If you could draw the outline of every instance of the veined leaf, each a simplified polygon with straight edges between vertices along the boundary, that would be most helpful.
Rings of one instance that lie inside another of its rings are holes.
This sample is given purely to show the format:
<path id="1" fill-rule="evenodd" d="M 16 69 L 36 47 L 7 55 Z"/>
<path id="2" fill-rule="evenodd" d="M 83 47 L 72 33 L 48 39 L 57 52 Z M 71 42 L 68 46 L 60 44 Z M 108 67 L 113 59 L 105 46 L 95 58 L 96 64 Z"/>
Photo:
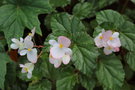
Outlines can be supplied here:
<path id="1" fill-rule="evenodd" d="M 47 0 L 35 0 L 37 1 L 29 0 L 7 0 L 7 4 L 2 6 L 1 8 L 0 6 L 0 14 L 1 12 L 0 19 L 0 27 L 1 25 L 3 30 L 8 43 L 8 45 L 11 41 L 11 38 L 15 38 L 22 37 L 24 30 L 25 27 L 28 27 L 26 28 L 33 29 L 31 28 L 36 27 L 36 32 L 41 35 L 40 24 L 40 23 L 37 16 L 38 16 L 38 14 L 50 12 L 51 10 L 51 6 L 50 8 L 49 1 Z M 7 13 L 4 12 L 6 11 Z"/>
<path id="2" fill-rule="evenodd" d="M 100 83 L 106 88 L 113 90 L 118 90 L 122 87 L 124 79 L 125 74 L 121 63 L 119 59 L 115 56 L 114 55 L 108 56 L 103 56 L 105 55 L 101 56 L 99 61 L 98 68 L 96 74 L 97 77 Z"/>
<path id="3" fill-rule="evenodd" d="M 56 0 L 58 1 L 54 0 L 49 0 L 51 5 L 54 7 L 61 7 L 62 6 L 63 7 L 69 4 L 70 4 L 71 0 Z"/>
<path id="4" fill-rule="evenodd" d="M 92 16 L 95 11 L 94 8 L 92 4 L 87 2 L 83 2 L 85 3 L 80 3 L 76 4 L 74 8 L 73 9 L 73 14 L 78 17 L 78 18 L 83 19 L 87 17 Z"/>
<path id="5" fill-rule="evenodd" d="M 59 80 L 57 80 L 56 85 L 57 90 L 73 90 L 73 88 L 77 82 L 77 75 L 75 74 L 76 75 L 71 75 L 63 78 Z"/>
<path id="6" fill-rule="evenodd" d="M 131 69 L 135 71 L 135 52 L 130 52 L 126 55 L 126 59 L 128 64 Z"/>
<path id="7" fill-rule="evenodd" d="M 51 90 L 51 82 L 47 80 L 44 80 L 40 81 L 31 85 L 29 85 L 28 90 Z"/>
<path id="8" fill-rule="evenodd" d="M 6 72 L 7 71 L 6 64 L 10 61 L 8 55 L 7 57 L 6 53 L 0 53 L 0 58 L 1 56 L 0 63 L 0 72 L 1 70 L 0 77 L 0 88 L 4 90 L 4 84 Z"/>

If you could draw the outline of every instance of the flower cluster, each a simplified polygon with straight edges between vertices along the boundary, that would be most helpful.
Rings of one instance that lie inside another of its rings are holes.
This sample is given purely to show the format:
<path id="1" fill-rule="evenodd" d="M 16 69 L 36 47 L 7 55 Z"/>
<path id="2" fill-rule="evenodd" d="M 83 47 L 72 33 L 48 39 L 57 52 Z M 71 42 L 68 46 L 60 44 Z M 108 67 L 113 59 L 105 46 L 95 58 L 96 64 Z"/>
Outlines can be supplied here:
<path id="1" fill-rule="evenodd" d="M 104 50 L 103 50 L 106 55 L 108 55 L 112 53 L 113 52 L 118 52 L 121 45 L 121 43 L 119 37 L 119 33 L 117 32 L 112 32 L 111 30 L 105 31 L 103 29 L 102 33 L 99 34 L 94 40 L 97 47 L 100 48 L 104 47 Z"/>
<path id="2" fill-rule="evenodd" d="M 13 49 L 18 49 L 18 53 L 22 56 L 27 55 L 28 62 L 29 60 L 30 62 L 31 63 L 27 63 L 23 65 L 24 64 L 20 64 L 20 66 L 22 69 L 22 73 L 28 73 L 27 76 L 29 78 L 33 77 L 32 76 L 32 72 L 34 68 L 34 63 L 38 62 L 37 61 L 37 50 L 38 49 L 34 48 L 34 43 L 32 41 L 32 37 L 34 36 L 35 32 L 35 28 L 33 28 L 32 32 L 23 39 L 24 38 L 20 38 L 20 40 L 19 40 L 15 38 L 12 39 L 12 43 L 13 42 L 10 47 Z"/>
<path id="3" fill-rule="evenodd" d="M 68 39 L 68 38 L 63 36 L 59 36 L 58 38 L 58 42 L 55 40 L 49 40 L 49 43 L 51 46 L 49 58 L 50 63 L 55 65 L 53 66 L 56 68 L 57 68 L 62 64 L 60 63 L 67 64 L 70 62 L 70 61 L 72 53 L 72 51 L 69 47 L 71 43 L 70 39 Z"/>

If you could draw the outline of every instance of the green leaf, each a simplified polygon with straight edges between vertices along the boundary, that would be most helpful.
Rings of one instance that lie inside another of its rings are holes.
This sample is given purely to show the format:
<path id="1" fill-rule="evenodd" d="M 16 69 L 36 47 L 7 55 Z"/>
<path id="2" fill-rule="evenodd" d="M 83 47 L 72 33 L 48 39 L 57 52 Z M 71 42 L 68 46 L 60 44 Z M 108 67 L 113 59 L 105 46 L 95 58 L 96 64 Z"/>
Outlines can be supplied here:
<path id="1" fill-rule="evenodd" d="M 135 52 L 130 52 L 126 55 L 126 59 L 128 64 L 131 69 L 135 71 Z"/>
<path id="2" fill-rule="evenodd" d="M 44 80 L 40 81 L 31 85 L 29 85 L 28 90 L 51 90 L 51 82 L 47 80 Z"/>
<path id="3" fill-rule="evenodd" d="M 92 4 L 87 2 L 83 2 L 85 3 L 79 3 L 74 6 L 73 10 L 73 14 L 79 18 L 82 19 L 86 18 L 92 15 L 93 15 L 94 11 L 95 12 Z"/>
<path id="4" fill-rule="evenodd" d="M 84 75 L 80 75 L 80 82 L 82 85 L 84 87 L 88 90 L 93 90 L 96 84 L 96 80 L 94 78 L 90 78 Z"/>
<path id="5" fill-rule="evenodd" d="M 93 4 L 93 5 L 96 9 L 97 10 L 101 9 L 107 6 L 112 4 L 118 0 L 88 0 L 89 2 Z"/>
<path id="6" fill-rule="evenodd" d="M 62 14 L 56 14 L 56 15 L 52 17 L 51 22 L 51 27 L 53 32 L 53 36 L 54 35 L 57 37 L 62 35 L 66 36 L 71 39 L 72 43 L 73 51 L 74 54 L 73 55 L 72 61 L 73 61 L 76 68 L 80 70 L 85 74 L 89 75 L 93 73 L 92 71 L 96 66 L 96 59 L 98 55 L 98 51 L 97 50 L 94 46 L 93 40 L 86 32 L 85 27 L 79 19 L 73 16 L 69 15 L 65 13 L 60 13 Z"/>
<path id="7" fill-rule="evenodd" d="M 122 87 L 124 79 L 125 74 L 121 63 L 119 59 L 115 56 L 114 55 L 108 56 L 104 56 L 103 54 L 100 58 L 100 59 L 97 70 L 96 74 L 97 78 L 102 85 L 106 88 L 109 88 L 106 90 L 118 90 Z"/>
<path id="8" fill-rule="evenodd" d="M 77 18 L 70 15 L 66 13 L 60 13 L 62 14 L 57 14 L 52 17 L 51 22 L 51 26 L 53 33 L 58 35 L 61 34 L 65 35 L 72 38 L 73 37 L 73 33 L 74 34 L 81 31 L 85 31 L 85 28 L 81 21 Z M 77 26 L 79 27 L 76 27 Z M 58 33 L 59 32 L 61 33 Z"/>
<path id="9" fill-rule="evenodd" d="M 76 33 L 75 45 L 73 47 L 73 57 L 72 59 L 74 63 L 75 67 L 85 74 L 87 74 L 89 76 L 92 74 L 94 69 L 95 69 L 96 65 L 96 59 L 98 56 L 98 52 L 96 48 L 95 48 L 93 44 L 92 39 L 88 34 L 84 33 L 78 33 L 77 35 Z M 82 37 L 84 38 L 81 38 Z"/>
<path id="10" fill-rule="evenodd" d="M 36 1 L 30 0 L 24 1 L 26 0 L 22 1 L 23 0 L 15 2 L 17 1 L 15 0 L 7 0 L 7 4 L 2 6 L 1 8 L 0 6 L 0 14 L 1 12 L 0 19 L 0 26 L 2 26 L 5 36 L 9 45 L 10 41 L 11 43 L 11 38 L 15 38 L 22 37 L 24 30 L 25 26 L 26 27 L 30 29 L 33 29 L 31 28 L 36 27 L 36 32 L 41 35 L 40 24 L 39 20 L 38 19 L 38 14 L 45 13 L 47 13 L 51 11 L 51 6 L 50 8 L 49 1 L 47 0 L 40 0 Z M 4 12 L 6 11 L 7 13 Z"/>
<path id="11" fill-rule="evenodd" d="M 10 61 L 8 55 L 7 57 L 6 53 L 0 53 L 0 58 L 1 56 L 0 62 L 1 60 L 0 67 L 0 72 L 1 70 L 0 77 L 0 88 L 4 90 L 4 88 L 5 76 L 7 71 L 6 64 Z"/>
<path id="12" fill-rule="evenodd" d="M 69 4 L 70 4 L 71 0 L 57 0 L 57 3 L 56 0 L 49 0 L 51 5 L 54 7 L 63 7 Z"/>
<path id="13" fill-rule="evenodd" d="M 67 76 L 59 80 L 57 80 L 56 85 L 57 90 L 73 90 L 74 87 L 77 82 L 77 75 L 76 74 L 72 74 L 74 75 Z"/>
<path id="14" fill-rule="evenodd" d="M 96 19 L 99 25 L 101 25 L 101 24 L 106 22 L 111 23 L 115 24 L 113 25 L 117 27 L 118 27 L 124 23 L 125 21 L 123 17 L 117 12 L 112 10 L 106 10 L 102 11 L 96 14 Z"/>

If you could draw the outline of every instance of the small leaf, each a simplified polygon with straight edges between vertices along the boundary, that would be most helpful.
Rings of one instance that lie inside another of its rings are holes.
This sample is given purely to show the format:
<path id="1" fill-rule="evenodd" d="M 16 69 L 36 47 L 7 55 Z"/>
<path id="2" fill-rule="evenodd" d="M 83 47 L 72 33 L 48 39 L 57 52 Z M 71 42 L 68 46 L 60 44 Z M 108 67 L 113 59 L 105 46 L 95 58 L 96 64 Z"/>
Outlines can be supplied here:
<path id="1" fill-rule="evenodd" d="M 99 81 L 103 86 L 104 88 L 108 88 L 107 90 L 109 89 L 114 90 L 118 90 L 122 87 L 124 79 L 125 74 L 121 63 L 119 59 L 115 56 L 114 55 L 108 56 L 104 56 L 103 54 L 100 58 L 99 65 L 98 63 L 98 68 L 96 74 L 97 77 Z"/>
<path id="2" fill-rule="evenodd" d="M 47 80 L 44 80 L 40 81 L 31 85 L 29 85 L 28 90 L 51 90 L 51 82 Z"/>
<path id="3" fill-rule="evenodd" d="M 57 2 L 54 0 L 49 0 L 51 5 L 54 7 L 63 7 L 69 4 L 70 4 L 71 0 L 57 0 Z"/>
<path id="4" fill-rule="evenodd" d="M 85 2 L 83 3 L 79 3 L 74 6 L 73 10 L 73 14 L 79 18 L 82 19 L 86 18 L 92 15 L 93 15 L 94 11 L 93 5 L 91 3 Z"/>
<path id="5" fill-rule="evenodd" d="M 84 87 L 88 90 L 93 90 L 96 84 L 96 80 L 94 78 L 90 78 L 84 75 L 80 75 L 80 82 L 82 85 Z"/>
<path id="6" fill-rule="evenodd" d="M 77 82 L 77 75 L 76 74 L 74 75 L 67 76 L 59 80 L 57 80 L 56 85 L 57 90 L 73 90 L 74 87 Z"/>
<path id="7" fill-rule="evenodd" d="M 131 69 L 135 71 L 135 52 L 130 52 L 126 55 L 126 59 L 128 64 Z"/>
<path id="8" fill-rule="evenodd" d="M 2 88 L 4 90 L 4 87 L 5 77 L 7 70 L 6 65 L 10 60 L 8 56 L 7 57 L 6 53 L 0 53 L 0 58 L 1 56 L 0 63 L 0 72 L 1 70 L 0 77 L 0 88 Z"/>

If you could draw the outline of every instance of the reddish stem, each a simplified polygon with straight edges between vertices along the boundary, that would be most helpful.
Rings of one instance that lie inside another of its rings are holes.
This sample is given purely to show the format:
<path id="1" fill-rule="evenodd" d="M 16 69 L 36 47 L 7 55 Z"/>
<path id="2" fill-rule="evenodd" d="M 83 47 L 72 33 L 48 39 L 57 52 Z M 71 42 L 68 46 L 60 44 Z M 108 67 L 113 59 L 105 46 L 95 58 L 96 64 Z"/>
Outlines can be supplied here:
<path id="1" fill-rule="evenodd" d="M 45 46 L 39 45 L 40 46 L 34 45 L 34 46 L 34 47 L 39 48 L 43 48 Z"/>

